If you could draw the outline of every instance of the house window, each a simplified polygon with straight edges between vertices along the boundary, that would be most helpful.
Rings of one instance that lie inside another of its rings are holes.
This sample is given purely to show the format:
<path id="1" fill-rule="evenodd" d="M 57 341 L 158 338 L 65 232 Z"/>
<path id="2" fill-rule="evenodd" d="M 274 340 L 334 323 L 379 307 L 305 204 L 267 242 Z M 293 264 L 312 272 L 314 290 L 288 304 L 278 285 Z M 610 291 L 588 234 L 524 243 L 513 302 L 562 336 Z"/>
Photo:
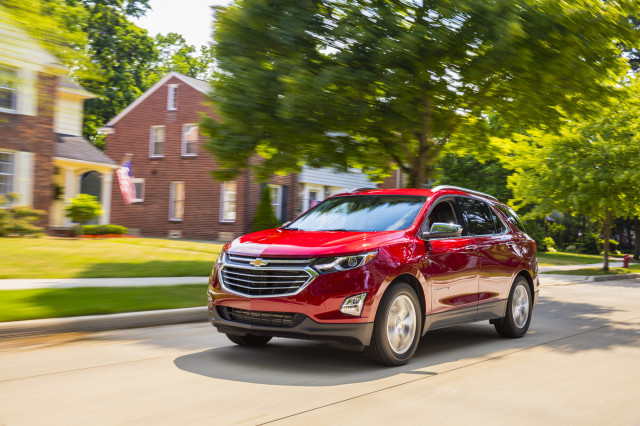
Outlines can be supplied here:
<path id="1" fill-rule="evenodd" d="M 134 202 L 143 202 L 144 200 L 144 190 L 145 182 L 144 178 L 133 178 L 132 180 L 134 187 L 135 191 L 135 195 Z"/>
<path id="2" fill-rule="evenodd" d="M 271 192 L 271 202 L 274 213 L 278 220 L 282 220 L 282 185 L 269 185 Z"/>
<path id="3" fill-rule="evenodd" d="M 170 209 L 169 220 L 183 220 L 184 214 L 185 190 L 185 186 L 184 182 L 171 182 L 170 199 Z"/>
<path id="4" fill-rule="evenodd" d="M 16 69 L 4 66 L 0 66 L 0 111 L 9 112 L 16 112 L 17 104 L 17 73 Z"/>
<path id="5" fill-rule="evenodd" d="M 227 182 L 221 184 L 222 203 L 221 204 L 221 222 L 234 222 L 236 219 L 236 204 L 237 184 L 234 182 Z"/>
<path id="6" fill-rule="evenodd" d="M 7 152 L 0 152 L 0 195 L 6 195 L 13 192 L 14 170 L 14 154 Z"/>
<path id="7" fill-rule="evenodd" d="M 172 111 L 177 110 L 177 103 L 178 85 L 174 84 L 168 85 L 168 87 L 167 110 L 171 110 Z"/>
<path id="8" fill-rule="evenodd" d="M 150 157 L 163 157 L 164 155 L 165 130 L 165 126 L 152 126 L 150 133 Z"/>
<path id="9" fill-rule="evenodd" d="M 199 137 L 199 129 L 197 124 L 183 124 L 182 150 L 182 156 L 197 156 L 197 148 Z"/>

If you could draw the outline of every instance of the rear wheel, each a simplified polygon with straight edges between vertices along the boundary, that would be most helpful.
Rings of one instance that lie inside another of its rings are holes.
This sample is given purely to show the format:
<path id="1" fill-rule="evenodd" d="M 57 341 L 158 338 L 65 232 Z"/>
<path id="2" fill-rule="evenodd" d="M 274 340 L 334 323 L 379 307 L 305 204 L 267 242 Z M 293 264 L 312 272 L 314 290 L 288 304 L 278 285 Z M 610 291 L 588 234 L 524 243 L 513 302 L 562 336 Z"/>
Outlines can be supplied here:
<path id="1" fill-rule="evenodd" d="M 531 291 L 527 281 L 524 277 L 520 276 L 516 278 L 512 287 L 507 305 L 505 317 L 492 321 L 497 332 L 503 337 L 516 338 L 524 337 L 529 327 L 531 319 L 532 303 Z"/>
<path id="2" fill-rule="evenodd" d="M 368 356 L 375 361 L 384 365 L 395 366 L 406 364 L 416 351 L 422 327 L 422 315 L 416 294 L 412 287 L 405 283 L 397 283 L 384 294 L 377 312 L 371 342 L 365 351 Z"/>
<path id="3" fill-rule="evenodd" d="M 266 345 L 273 337 L 268 336 L 264 336 L 249 334 L 243 336 L 230 334 L 225 335 L 234 343 L 241 346 L 246 346 L 253 347 Z"/>

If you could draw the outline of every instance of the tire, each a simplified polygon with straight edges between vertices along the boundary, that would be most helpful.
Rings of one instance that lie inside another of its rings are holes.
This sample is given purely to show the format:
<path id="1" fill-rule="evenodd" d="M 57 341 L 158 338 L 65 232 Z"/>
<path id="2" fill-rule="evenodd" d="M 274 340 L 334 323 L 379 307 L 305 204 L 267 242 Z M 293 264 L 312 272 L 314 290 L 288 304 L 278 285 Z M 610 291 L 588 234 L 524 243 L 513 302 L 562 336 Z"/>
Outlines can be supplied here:
<path id="1" fill-rule="evenodd" d="M 509 297 L 506 310 L 505 317 L 492 321 L 496 330 L 501 336 L 509 338 L 520 338 L 525 335 L 530 325 L 532 313 L 532 295 L 528 282 L 524 277 L 518 276 L 514 282 Z"/>
<path id="2" fill-rule="evenodd" d="M 404 282 L 400 282 L 388 289 L 383 296 L 377 311 L 370 345 L 365 348 L 366 355 L 375 362 L 389 366 L 397 366 L 406 364 L 412 357 L 417 349 L 422 329 L 422 314 L 417 296 L 413 288 Z"/>
<path id="3" fill-rule="evenodd" d="M 249 334 L 242 336 L 230 334 L 225 335 L 234 343 L 241 346 L 255 347 L 259 346 L 263 346 L 267 344 L 273 337 Z"/>

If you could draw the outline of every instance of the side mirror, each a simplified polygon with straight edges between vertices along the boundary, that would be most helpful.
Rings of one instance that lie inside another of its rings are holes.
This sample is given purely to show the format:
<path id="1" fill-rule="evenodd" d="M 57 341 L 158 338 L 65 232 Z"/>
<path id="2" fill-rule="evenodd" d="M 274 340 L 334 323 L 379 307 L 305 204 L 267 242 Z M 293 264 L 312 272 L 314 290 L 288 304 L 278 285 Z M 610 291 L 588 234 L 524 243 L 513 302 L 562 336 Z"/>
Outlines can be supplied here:
<path id="1" fill-rule="evenodd" d="M 431 230 L 422 232 L 421 237 L 424 241 L 425 240 L 436 238 L 446 238 L 457 237 L 461 236 L 462 232 L 462 226 L 457 224 L 452 224 L 446 223 L 436 222 L 431 225 Z"/>

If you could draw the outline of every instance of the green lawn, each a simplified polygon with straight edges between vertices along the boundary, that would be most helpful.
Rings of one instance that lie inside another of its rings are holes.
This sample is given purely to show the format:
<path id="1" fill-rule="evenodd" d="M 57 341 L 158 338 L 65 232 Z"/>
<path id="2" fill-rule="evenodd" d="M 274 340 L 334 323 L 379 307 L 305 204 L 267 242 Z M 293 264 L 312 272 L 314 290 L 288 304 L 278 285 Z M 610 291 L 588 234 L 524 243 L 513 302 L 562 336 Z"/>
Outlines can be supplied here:
<path id="1" fill-rule="evenodd" d="M 209 276 L 214 261 L 222 246 L 217 244 L 190 242 L 177 240 L 144 238 L 76 239 L 64 238 L 43 237 L 41 238 L 0 238 L 0 279 L 13 278 L 100 278 L 133 277 Z"/>
<path id="2" fill-rule="evenodd" d="M 588 255 L 571 253 L 555 252 L 557 253 L 541 252 L 537 252 L 538 262 L 540 266 L 548 266 L 580 264 L 589 264 L 603 262 L 603 255 Z M 611 257 L 609 258 L 613 259 L 615 258 Z"/>
<path id="3" fill-rule="evenodd" d="M 610 270 L 605 272 L 600 268 L 586 268 L 574 270 L 562 271 L 556 271 L 542 272 L 547 274 L 568 275 L 594 276 L 599 275 L 616 275 L 623 274 L 636 273 L 640 272 L 640 264 L 631 264 L 628 268 L 614 267 L 610 267 Z"/>
<path id="4" fill-rule="evenodd" d="M 66 317 L 74 316 L 117 313 L 139 311 L 204 306 L 206 302 L 206 284 L 142 287 L 123 287 L 113 288 L 91 287 L 64 289 L 5 290 L 0 292 L 0 322 L 34 319 Z"/>

